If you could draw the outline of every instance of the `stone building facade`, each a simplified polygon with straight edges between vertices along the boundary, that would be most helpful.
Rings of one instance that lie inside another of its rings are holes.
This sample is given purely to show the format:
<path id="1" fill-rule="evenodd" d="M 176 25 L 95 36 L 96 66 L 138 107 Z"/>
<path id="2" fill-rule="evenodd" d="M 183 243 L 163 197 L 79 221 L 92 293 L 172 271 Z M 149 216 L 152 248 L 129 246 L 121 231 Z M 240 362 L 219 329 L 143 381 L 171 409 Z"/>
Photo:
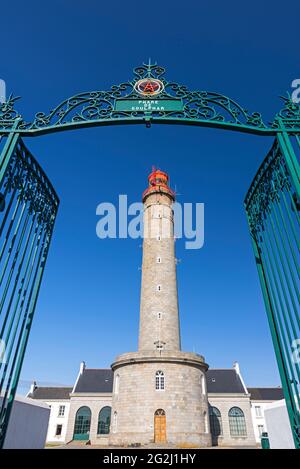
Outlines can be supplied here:
<path id="1" fill-rule="evenodd" d="M 74 388 L 40 387 L 35 384 L 34 388 L 27 396 L 51 405 L 51 411 L 48 430 L 47 443 L 53 444 L 72 443 L 78 444 L 76 429 L 76 422 L 80 416 L 82 409 L 89 408 L 89 414 L 84 443 L 104 447 L 110 444 L 110 439 L 114 429 L 114 417 L 112 412 L 113 392 L 113 387 L 116 383 L 113 371 L 109 369 L 88 369 L 82 362 Z M 206 373 L 206 388 L 203 393 L 207 393 L 208 405 L 208 422 L 212 440 L 212 444 L 225 447 L 255 446 L 254 427 L 254 422 L 251 411 L 255 401 L 251 401 L 251 395 L 244 383 L 238 366 L 235 364 L 233 368 L 225 369 L 209 369 Z M 201 443 L 193 443 L 191 436 L 194 430 L 196 434 L 203 429 L 196 426 L 200 423 L 190 414 L 183 414 L 183 418 L 188 415 L 191 430 L 188 435 L 191 440 L 188 446 L 201 447 Z M 149 412 L 147 402 L 139 408 L 142 419 L 148 420 L 149 426 L 149 439 L 154 431 L 151 408 Z M 120 444 L 126 446 L 135 440 L 132 430 L 129 426 L 133 424 L 129 406 L 127 406 L 129 423 L 128 427 L 131 440 Z M 58 418 L 57 408 L 68 403 L 68 415 L 66 419 Z M 188 393 L 184 404 L 193 409 L 198 405 L 197 400 L 193 400 L 193 395 Z M 162 397 L 162 406 L 166 411 L 167 417 L 170 405 L 167 391 Z M 183 383 L 188 378 L 183 367 L 177 375 L 177 379 Z M 56 431 L 54 421 L 58 425 L 63 425 L 62 431 L 63 439 L 55 437 Z M 183 441 L 184 434 L 174 446 L 186 446 Z M 104 409 L 109 409 L 109 418 L 103 416 Z M 172 432 L 172 422 L 168 422 L 168 429 Z M 127 393 L 135 392 L 132 388 Z M 121 390 L 121 379 L 118 384 Z M 69 388 L 68 397 L 65 393 Z"/>

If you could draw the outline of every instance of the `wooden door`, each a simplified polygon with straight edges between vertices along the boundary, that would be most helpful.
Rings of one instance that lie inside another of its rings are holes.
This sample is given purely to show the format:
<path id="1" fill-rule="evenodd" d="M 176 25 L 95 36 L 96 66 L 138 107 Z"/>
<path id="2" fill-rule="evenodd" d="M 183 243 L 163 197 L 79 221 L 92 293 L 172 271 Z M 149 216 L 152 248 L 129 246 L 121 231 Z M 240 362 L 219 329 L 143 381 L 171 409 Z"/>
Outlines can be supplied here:
<path id="1" fill-rule="evenodd" d="M 154 442 L 157 443 L 166 443 L 166 417 L 165 412 L 161 409 L 159 409 L 159 410 L 155 412 L 154 421 Z"/>

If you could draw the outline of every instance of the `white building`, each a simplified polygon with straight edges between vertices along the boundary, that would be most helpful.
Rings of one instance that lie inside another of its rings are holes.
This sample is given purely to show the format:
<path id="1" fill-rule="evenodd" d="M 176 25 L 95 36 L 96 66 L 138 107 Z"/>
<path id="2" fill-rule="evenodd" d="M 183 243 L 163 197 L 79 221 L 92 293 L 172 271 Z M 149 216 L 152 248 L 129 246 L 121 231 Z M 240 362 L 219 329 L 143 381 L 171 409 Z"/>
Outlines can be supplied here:
<path id="1" fill-rule="evenodd" d="M 295 449 L 295 446 L 293 436 L 291 429 L 285 400 L 283 399 L 267 404 L 264 410 L 265 415 L 265 419 L 268 430 L 268 435 L 271 449 Z"/>
<path id="2" fill-rule="evenodd" d="M 38 387 L 35 381 L 31 386 L 31 387 L 27 397 L 37 400 L 46 404 L 50 409 L 50 413 L 47 432 L 46 442 L 52 444 L 54 443 L 61 444 L 66 441 L 66 434 L 70 405 L 70 394 L 72 391 L 72 387 Z"/>
<path id="3" fill-rule="evenodd" d="M 256 388 L 248 387 L 248 391 L 251 396 L 251 410 L 253 423 L 256 442 L 260 444 L 262 433 L 264 432 L 268 432 L 268 427 L 266 422 L 265 413 L 265 409 L 272 403 L 283 399 L 283 391 L 281 387 L 260 387 Z"/>

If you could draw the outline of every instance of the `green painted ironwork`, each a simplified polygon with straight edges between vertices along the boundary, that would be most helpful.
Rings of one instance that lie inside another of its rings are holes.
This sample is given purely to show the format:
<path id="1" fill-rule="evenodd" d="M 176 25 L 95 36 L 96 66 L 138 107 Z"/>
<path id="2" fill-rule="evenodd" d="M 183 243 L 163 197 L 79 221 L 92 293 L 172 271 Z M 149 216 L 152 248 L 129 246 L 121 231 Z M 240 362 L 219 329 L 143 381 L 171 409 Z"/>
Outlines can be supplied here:
<path id="1" fill-rule="evenodd" d="M 15 101 L 20 98 L 10 96 L 6 103 L 0 105 L 0 134 L 6 134 L 16 130 L 22 135 L 35 136 L 47 133 L 87 127 L 106 125 L 137 124 L 145 124 L 149 127 L 152 123 L 169 124 L 182 124 L 213 127 L 263 135 L 276 135 L 282 120 L 289 129 L 300 131 L 300 114 L 299 107 L 292 102 L 290 98 L 283 98 L 285 102 L 284 109 L 279 112 L 271 123 L 265 124 L 259 112 L 250 113 L 234 100 L 216 92 L 200 91 L 191 91 L 185 86 L 172 81 L 168 81 L 165 77 L 165 69 L 157 65 L 148 63 L 134 69 L 134 76 L 132 80 L 117 85 L 113 85 L 109 91 L 95 91 L 80 93 L 65 100 L 56 106 L 48 113 L 38 112 L 32 121 L 27 122 L 15 109 Z M 145 78 L 150 78 L 158 80 L 163 84 L 163 91 L 154 97 L 143 97 L 136 91 L 135 86 L 138 81 Z M 155 105 L 146 106 L 148 100 L 157 101 Z M 18 118 L 18 129 L 12 127 Z M 136 105 L 136 101 L 140 101 L 140 105 Z"/>
<path id="2" fill-rule="evenodd" d="M 300 174 L 298 158 L 295 152 L 300 152 L 300 143 L 299 136 L 289 136 L 287 132 L 280 132 L 277 137 L 271 149 L 258 171 L 250 187 L 245 200 L 245 205 L 255 257 L 277 361 L 293 435 L 296 448 L 300 448 L 300 316 L 299 312 L 300 292 L 300 193 L 299 178 Z"/>
<path id="3" fill-rule="evenodd" d="M 2 203 L 2 210 L 0 214 L 0 336 L 1 343 L 0 362 L 0 449 L 3 445 L 7 427 L 13 404 L 36 305 L 59 202 L 56 193 L 42 169 L 25 146 L 18 133 L 11 133 L 7 139 L 1 154 L 0 167 L 0 191 Z"/>
<path id="4" fill-rule="evenodd" d="M 6 138 L 6 142 L 0 157 L 0 289 L 0 332 L 6 343 L 7 362 L 0 365 L 0 378 L 2 402 L 0 412 L 0 446 L 3 442 L 19 377 L 50 242 L 59 201 L 47 177 L 24 145 L 20 137 L 33 137 L 54 132 L 104 125 L 145 124 L 148 128 L 153 123 L 195 125 L 276 137 L 274 145 L 259 170 L 247 194 L 245 204 L 254 251 L 274 346 L 296 446 L 299 448 L 299 421 L 300 381 L 299 362 L 295 361 L 300 340 L 299 297 L 299 228 L 300 218 L 299 185 L 300 169 L 296 155 L 300 147 L 300 106 L 292 101 L 289 95 L 284 99 L 284 107 L 275 116 L 273 121 L 266 123 L 259 112 L 249 112 L 234 100 L 219 93 L 204 91 L 191 91 L 185 86 L 166 79 L 164 68 L 150 62 L 134 69 L 134 75 L 131 80 L 111 87 L 109 91 L 94 91 L 81 93 L 64 100 L 49 112 L 38 112 L 31 121 L 27 121 L 14 107 L 18 97 L 10 96 L 5 103 L 0 104 L 0 138 Z M 158 91 L 151 95 L 143 95 L 138 85 L 147 79 L 157 84 Z M 77 432 L 80 438 L 88 433 Z"/>
<path id="5" fill-rule="evenodd" d="M 89 440 L 90 431 L 91 419 L 91 411 L 89 407 L 83 406 L 85 407 L 82 407 L 77 411 L 75 420 L 73 438 L 75 440 Z"/>

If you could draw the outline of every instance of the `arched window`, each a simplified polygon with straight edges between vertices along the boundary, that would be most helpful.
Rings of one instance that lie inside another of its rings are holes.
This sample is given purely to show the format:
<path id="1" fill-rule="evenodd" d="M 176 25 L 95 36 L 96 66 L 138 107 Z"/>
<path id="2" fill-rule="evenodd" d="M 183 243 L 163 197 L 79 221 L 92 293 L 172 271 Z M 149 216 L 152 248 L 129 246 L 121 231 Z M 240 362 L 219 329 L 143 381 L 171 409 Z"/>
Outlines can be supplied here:
<path id="1" fill-rule="evenodd" d="M 73 439 L 76 440 L 88 440 L 89 438 L 90 429 L 91 417 L 91 411 L 88 407 L 84 406 L 84 407 L 79 408 L 76 414 Z"/>
<path id="2" fill-rule="evenodd" d="M 201 383 L 201 387 L 202 395 L 206 395 L 206 389 L 205 378 L 203 374 L 201 374 L 201 379 L 200 377 Z"/>
<path id="3" fill-rule="evenodd" d="M 117 374 L 115 380 L 115 388 L 114 390 L 115 394 L 118 394 L 119 390 L 119 386 L 120 378 L 119 374 Z"/>
<path id="4" fill-rule="evenodd" d="M 157 371 L 155 377 L 155 389 L 159 391 L 165 389 L 165 379 L 163 371 Z"/>
<path id="5" fill-rule="evenodd" d="M 111 407 L 107 406 L 101 409 L 99 413 L 98 420 L 98 429 L 97 434 L 109 434 L 110 430 L 111 412 Z"/>
<path id="6" fill-rule="evenodd" d="M 208 433 L 208 420 L 207 413 L 205 410 L 203 414 L 204 420 L 204 432 L 207 433 Z"/>
<path id="7" fill-rule="evenodd" d="M 220 411 L 217 407 L 210 406 L 209 409 L 210 425 L 212 436 L 215 437 L 222 435 L 223 431 L 222 426 L 222 420 Z"/>
<path id="8" fill-rule="evenodd" d="M 228 416 L 229 414 L 229 422 L 230 432 L 231 436 L 236 437 L 241 436 L 245 436 L 247 435 L 246 424 L 244 414 L 242 410 L 238 407 L 232 407 L 229 411 Z"/>

